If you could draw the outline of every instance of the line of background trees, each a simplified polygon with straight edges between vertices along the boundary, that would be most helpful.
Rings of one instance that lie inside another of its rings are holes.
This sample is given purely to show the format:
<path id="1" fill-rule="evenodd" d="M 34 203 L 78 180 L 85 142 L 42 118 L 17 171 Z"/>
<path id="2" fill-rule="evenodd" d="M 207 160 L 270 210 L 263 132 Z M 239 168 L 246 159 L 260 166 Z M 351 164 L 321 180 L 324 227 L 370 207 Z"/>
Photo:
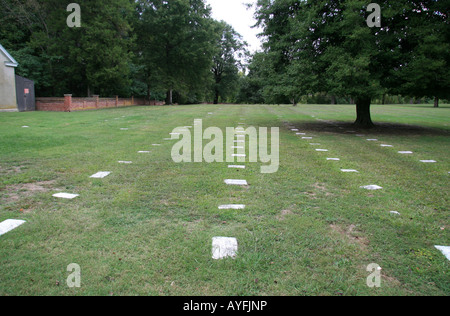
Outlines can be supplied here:
<path id="1" fill-rule="evenodd" d="M 78 96 L 89 96 L 96 94 L 103 96 L 145 96 L 151 99 L 165 100 L 169 103 L 192 103 L 206 101 L 232 101 L 238 92 L 239 74 L 243 67 L 241 63 L 247 56 L 246 44 L 238 33 L 228 24 L 211 19 L 211 10 L 203 0 L 83 0 L 77 1 L 81 8 L 81 28 L 69 28 L 66 21 L 71 12 L 67 12 L 67 5 L 74 1 L 54 0 L 0 0 L 0 41 L 20 64 L 16 73 L 35 81 L 37 96 L 58 96 L 68 93 Z"/>
<path id="2" fill-rule="evenodd" d="M 70 28 L 66 26 L 68 0 L 0 0 L 0 41 L 20 63 L 18 74 L 34 79 L 38 96 L 57 96 L 67 93 L 82 96 L 97 94 L 104 96 L 143 96 L 172 103 L 223 102 L 252 103 L 294 103 L 301 102 L 324 103 L 356 103 L 358 116 L 356 122 L 363 126 L 371 126 L 369 105 L 375 101 L 382 103 L 434 100 L 436 107 L 440 99 L 450 99 L 450 27 L 449 17 L 450 0 L 376 0 L 382 10 L 382 27 L 368 28 L 366 21 L 368 0 L 259 0 L 255 1 L 257 23 L 263 30 L 264 49 L 250 57 L 243 39 L 230 25 L 212 19 L 210 9 L 202 0 L 80 0 L 82 28 Z"/>

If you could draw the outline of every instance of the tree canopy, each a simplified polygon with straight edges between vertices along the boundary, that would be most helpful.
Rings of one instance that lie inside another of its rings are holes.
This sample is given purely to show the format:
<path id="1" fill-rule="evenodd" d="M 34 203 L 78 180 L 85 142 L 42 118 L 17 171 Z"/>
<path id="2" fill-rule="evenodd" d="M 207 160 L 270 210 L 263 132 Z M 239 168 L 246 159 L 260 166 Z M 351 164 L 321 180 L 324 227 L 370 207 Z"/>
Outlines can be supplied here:
<path id="1" fill-rule="evenodd" d="M 69 93 L 79 96 L 97 94 L 105 96 L 118 96 L 145 95 L 149 98 L 165 95 L 168 105 L 173 102 L 173 96 L 182 103 L 197 102 L 213 98 L 215 91 L 214 83 L 217 79 L 211 70 L 220 58 L 223 65 L 222 81 L 219 87 L 220 93 L 224 98 L 233 90 L 238 79 L 234 71 L 240 67 L 239 60 L 232 57 L 244 46 L 241 37 L 228 24 L 212 20 L 210 7 L 202 0 L 88 0 L 80 2 L 81 14 L 81 27 L 70 27 L 65 23 L 69 14 L 66 7 L 73 1 L 49 0 L 0 0 L 0 41 L 17 59 L 20 65 L 17 73 L 34 80 L 38 96 L 56 96 Z"/>
<path id="2" fill-rule="evenodd" d="M 317 92 L 326 92 L 332 95 L 348 96 L 355 101 L 357 112 L 356 125 L 363 127 L 373 126 L 370 114 L 370 105 L 373 98 L 381 93 L 402 93 L 418 97 L 425 96 L 448 97 L 450 92 L 449 86 L 449 27 L 448 16 L 449 0 L 411 1 L 379 1 L 382 14 L 380 27 L 369 27 L 368 22 L 367 1 L 357 0 L 339 0 L 335 1 L 319 0 L 258 0 L 256 5 L 258 25 L 264 28 L 265 44 L 265 68 L 270 69 L 263 91 L 271 91 L 273 95 L 280 94 L 293 99 L 299 95 Z"/>
<path id="3" fill-rule="evenodd" d="M 253 54 L 246 66 L 248 54 L 245 41 L 229 24 L 212 19 L 210 7 L 202 0 L 85 0 L 81 2 L 81 27 L 68 27 L 67 22 L 69 0 L 0 0 L 0 41 L 19 62 L 18 74 L 34 80 L 37 96 L 60 96 L 69 92 L 78 97 L 96 94 L 104 96 L 145 96 L 149 99 L 166 99 L 166 104 L 203 102 L 288 103 L 295 105 L 307 96 L 326 95 L 333 100 L 350 100 L 356 103 L 356 125 L 364 127 L 373 126 L 370 114 L 370 106 L 374 99 L 387 95 L 400 95 L 419 98 L 433 98 L 437 107 L 440 99 L 450 99 L 450 41 L 449 16 L 450 0 L 377 0 L 381 14 L 380 25 L 371 25 L 368 21 L 372 13 L 366 0 L 257 0 L 255 4 L 257 25 L 263 28 L 264 49 Z"/>

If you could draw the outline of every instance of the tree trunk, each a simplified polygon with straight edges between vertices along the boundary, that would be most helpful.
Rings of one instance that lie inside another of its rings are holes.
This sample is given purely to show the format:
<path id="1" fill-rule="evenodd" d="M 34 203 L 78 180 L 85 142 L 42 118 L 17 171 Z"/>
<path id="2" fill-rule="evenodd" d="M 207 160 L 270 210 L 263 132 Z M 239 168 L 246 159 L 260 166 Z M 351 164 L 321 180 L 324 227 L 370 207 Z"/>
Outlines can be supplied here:
<path id="1" fill-rule="evenodd" d="M 331 104 L 333 105 L 337 104 L 336 100 L 336 96 L 335 95 L 331 95 Z"/>
<path id="2" fill-rule="evenodd" d="M 167 105 L 172 105 L 173 103 L 173 99 L 172 97 L 173 91 L 174 90 L 170 89 L 167 91 L 166 104 Z"/>
<path id="3" fill-rule="evenodd" d="M 434 107 L 437 108 L 439 107 L 439 98 L 437 97 L 435 97 L 434 102 Z"/>
<path id="4" fill-rule="evenodd" d="M 219 98 L 219 91 L 216 87 L 215 89 L 214 104 L 218 104 Z"/>
<path id="5" fill-rule="evenodd" d="M 356 127 L 365 128 L 371 128 L 375 126 L 372 121 L 371 118 L 370 110 L 371 98 L 364 97 L 360 97 L 356 99 L 356 106 L 357 118 L 354 124 Z"/>

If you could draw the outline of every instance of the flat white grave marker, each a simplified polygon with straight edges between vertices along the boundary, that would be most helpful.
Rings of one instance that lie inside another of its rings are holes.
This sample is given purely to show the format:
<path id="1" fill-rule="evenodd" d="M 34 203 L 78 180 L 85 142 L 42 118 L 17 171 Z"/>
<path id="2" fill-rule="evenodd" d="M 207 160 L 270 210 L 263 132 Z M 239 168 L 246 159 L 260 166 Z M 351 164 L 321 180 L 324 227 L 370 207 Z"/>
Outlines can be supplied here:
<path id="1" fill-rule="evenodd" d="M 79 196 L 78 194 L 62 193 L 59 193 L 51 195 L 54 197 L 68 199 L 73 199 Z"/>
<path id="2" fill-rule="evenodd" d="M 321 152 L 328 152 L 328 150 L 326 149 L 316 149 L 316 151 Z"/>
<path id="3" fill-rule="evenodd" d="M 441 251 L 444 256 L 449 260 L 450 260 L 450 246 L 437 246 L 436 244 L 435 248 Z"/>
<path id="4" fill-rule="evenodd" d="M 378 141 L 378 139 L 367 139 L 367 141 Z"/>
<path id="5" fill-rule="evenodd" d="M 413 152 L 411 151 L 398 151 L 399 154 L 413 154 Z"/>
<path id="6" fill-rule="evenodd" d="M 223 181 L 228 185 L 248 185 L 248 184 L 246 180 L 234 179 L 227 179 Z"/>
<path id="7" fill-rule="evenodd" d="M 427 163 L 436 163 L 436 161 L 434 160 L 420 160 L 420 162 Z"/>
<path id="8" fill-rule="evenodd" d="M 393 145 L 383 144 L 379 145 L 382 147 L 393 147 Z"/>
<path id="9" fill-rule="evenodd" d="M 235 258 L 237 254 L 238 246 L 237 240 L 236 238 L 228 237 L 213 237 L 212 240 L 212 258 L 216 260 L 225 258 L 230 257 Z"/>
<path id="10" fill-rule="evenodd" d="M 128 128 L 120 128 L 120 130 L 124 131 L 128 130 Z"/>
<path id="11" fill-rule="evenodd" d="M 118 163 L 125 164 L 132 164 L 132 161 L 118 161 Z"/>
<path id="12" fill-rule="evenodd" d="M 328 161 L 340 161 L 340 158 L 327 158 Z"/>
<path id="13" fill-rule="evenodd" d="M 89 177 L 92 178 L 104 178 L 110 174 L 111 174 L 111 172 L 107 172 L 101 171 L 102 172 L 97 172 L 97 173 Z"/>
<path id="14" fill-rule="evenodd" d="M 296 135 L 306 135 L 306 133 L 301 132 L 297 132 L 299 133 L 296 133 Z"/>
<path id="15" fill-rule="evenodd" d="M 240 209 L 244 209 L 245 207 L 245 205 L 239 204 L 231 204 L 227 205 L 220 205 L 218 208 L 222 210 L 223 209 L 233 209 L 237 210 Z"/>
<path id="16" fill-rule="evenodd" d="M 22 220 L 8 219 L 0 223 L 0 236 L 12 230 L 25 223 L 27 221 Z"/>
<path id="17" fill-rule="evenodd" d="M 377 190 L 382 189 L 382 187 L 377 185 L 367 185 L 365 186 L 361 186 L 359 187 L 365 189 L 370 190 Z"/>
<path id="18" fill-rule="evenodd" d="M 358 171 L 354 169 L 341 169 L 342 172 L 354 172 L 358 173 Z"/>
<path id="19" fill-rule="evenodd" d="M 244 165 L 228 165 L 228 168 L 235 168 L 240 169 L 244 169 L 247 167 Z"/>
<path id="20" fill-rule="evenodd" d="M 302 139 L 312 139 L 312 137 L 302 137 Z"/>
<path id="21" fill-rule="evenodd" d="M 150 153 L 150 151 L 138 151 L 138 153 Z"/>
<path id="22" fill-rule="evenodd" d="M 292 128 L 291 131 L 298 132 L 299 130 L 300 129 Z"/>

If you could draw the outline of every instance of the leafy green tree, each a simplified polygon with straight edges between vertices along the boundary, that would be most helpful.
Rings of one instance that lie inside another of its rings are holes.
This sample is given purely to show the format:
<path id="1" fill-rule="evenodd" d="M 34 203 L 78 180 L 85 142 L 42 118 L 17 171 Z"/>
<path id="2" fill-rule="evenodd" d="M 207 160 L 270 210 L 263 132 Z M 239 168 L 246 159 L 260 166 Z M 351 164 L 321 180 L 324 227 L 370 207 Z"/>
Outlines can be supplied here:
<path id="1" fill-rule="evenodd" d="M 387 63 L 389 67 L 383 67 L 384 71 L 382 83 L 388 92 L 419 98 L 426 97 L 435 99 L 436 108 L 440 99 L 450 98 L 450 24 L 449 20 L 450 0 L 426 0 L 424 1 L 412 1 L 393 3 L 385 0 L 382 5 L 385 9 L 384 20 L 385 27 L 380 30 L 383 40 L 381 44 L 379 62 L 377 66 L 381 67 Z"/>
<path id="2" fill-rule="evenodd" d="M 424 89 L 434 94 L 441 93 L 448 89 L 448 53 L 436 58 L 434 55 L 442 53 L 449 46 L 439 47 L 441 41 L 448 44 L 448 6 L 437 5 L 438 1 L 381 1 L 382 27 L 369 27 L 366 21 L 369 14 L 366 10 L 368 2 L 359 0 L 339 0 L 335 1 L 319 0 L 258 0 L 257 5 L 258 24 L 263 27 L 266 38 L 265 52 L 273 57 L 269 59 L 268 67 L 272 66 L 277 76 L 278 88 L 284 85 L 289 88 L 283 93 L 288 94 L 292 91 L 308 92 L 327 92 L 332 95 L 348 96 L 355 100 L 357 117 L 354 125 L 361 127 L 372 127 L 370 108 L 372 98 L 383 93 L 411 93 L 417 95 L 424 95 Z M 433 71 L 440 69 L 438 79 L 433 77 Z M 428 79 L 420 83 L 421 78 Z M 276 89 L 277 85 L 272 85 L 272 89 Z"/>
<path id="3" fill-rule="evenodd" d="M 140 0 L 138 3 L 139 27 L 137 31 L 140 55 L 145 66 L 146 79 L 149 91 L 153 87 L 164 87 L 167 92 L 167 104 L 173 104 L 173 91 L 175 90 L 186 95 L 196 92 L 200 94 L 204 92 L 206 86 L 209 82 L 209 72 L 211 65 L 214 46 L 211 40 L 213 35 L 212 22 L 210 15 L 210 9 L 205 4 L 203 0 L 172 0 L 168 1 L 154 0 Z"/>
<path id="4" fill-rule="evenodd" d="M 232 27 L 222 20 L 221 22 L 215 22 L 216 46 L 211 71 L 214 78 L 213 92 L 214 90 L 214 104 L 218 104 L 220 98 L 225 99 L 230 96 L 234 97 L 238 90 L 239 84 L 239 71 L 243 69 L 242 61 L 248 54 L 246 48 L 247 44 L 242 40 L 242 36 L 235 31 Z"/>
<path id="5" fill-rule="evenodd" d="M 53 96 L 71 92 L 76 95 L 83 95 L 95 93 L 104 95 L 127 94 L 129 82 L 129 70 L 130 48 L 133 41 L 131 34 L 130 21 L 133 11 L 133 4 L 128 0 L 86 0 L 81 3 L 81 28 L 70 28 L 67 24 L 67 18 L 70 13 L 66 11 L 68 4 L 73 1 L 49 0 L 0 0 L 3 10 L 0 15 L 2 24 L 8 25 L 7 30 L 0 33 L 0 41 L 6 41 L 11 43 L 11 51 L 19 51 L 19 57 L 21 64 L 18 71 L 28 72 L 38 84 L 36 91 L 38 95 L 48 95 Z M 31 72 L 30 69 L 39 69 L 38 62 L 45 70 L 41 72 Z M 18 31 L 16 36 L 11 34 L 14 29 Z"/>
<path id="6" fill-rule="evenodd" d="M 267 55 L 263 53 L 257 53 L 259 52 L 253 54 L 250 61 L 248 68 L 248 74 L 246 75 L 241 73 L 240 83 L 240 87 L 239 92 L 237 98 L 237 103 L 248 103 L 252 104 L 265 103 L 266 101 L 264 97 L 264 89 L 267 89 L 268 86 L 266 81 L 269 77 L 267 70 L 268 70 L 266 61 Z"/>

